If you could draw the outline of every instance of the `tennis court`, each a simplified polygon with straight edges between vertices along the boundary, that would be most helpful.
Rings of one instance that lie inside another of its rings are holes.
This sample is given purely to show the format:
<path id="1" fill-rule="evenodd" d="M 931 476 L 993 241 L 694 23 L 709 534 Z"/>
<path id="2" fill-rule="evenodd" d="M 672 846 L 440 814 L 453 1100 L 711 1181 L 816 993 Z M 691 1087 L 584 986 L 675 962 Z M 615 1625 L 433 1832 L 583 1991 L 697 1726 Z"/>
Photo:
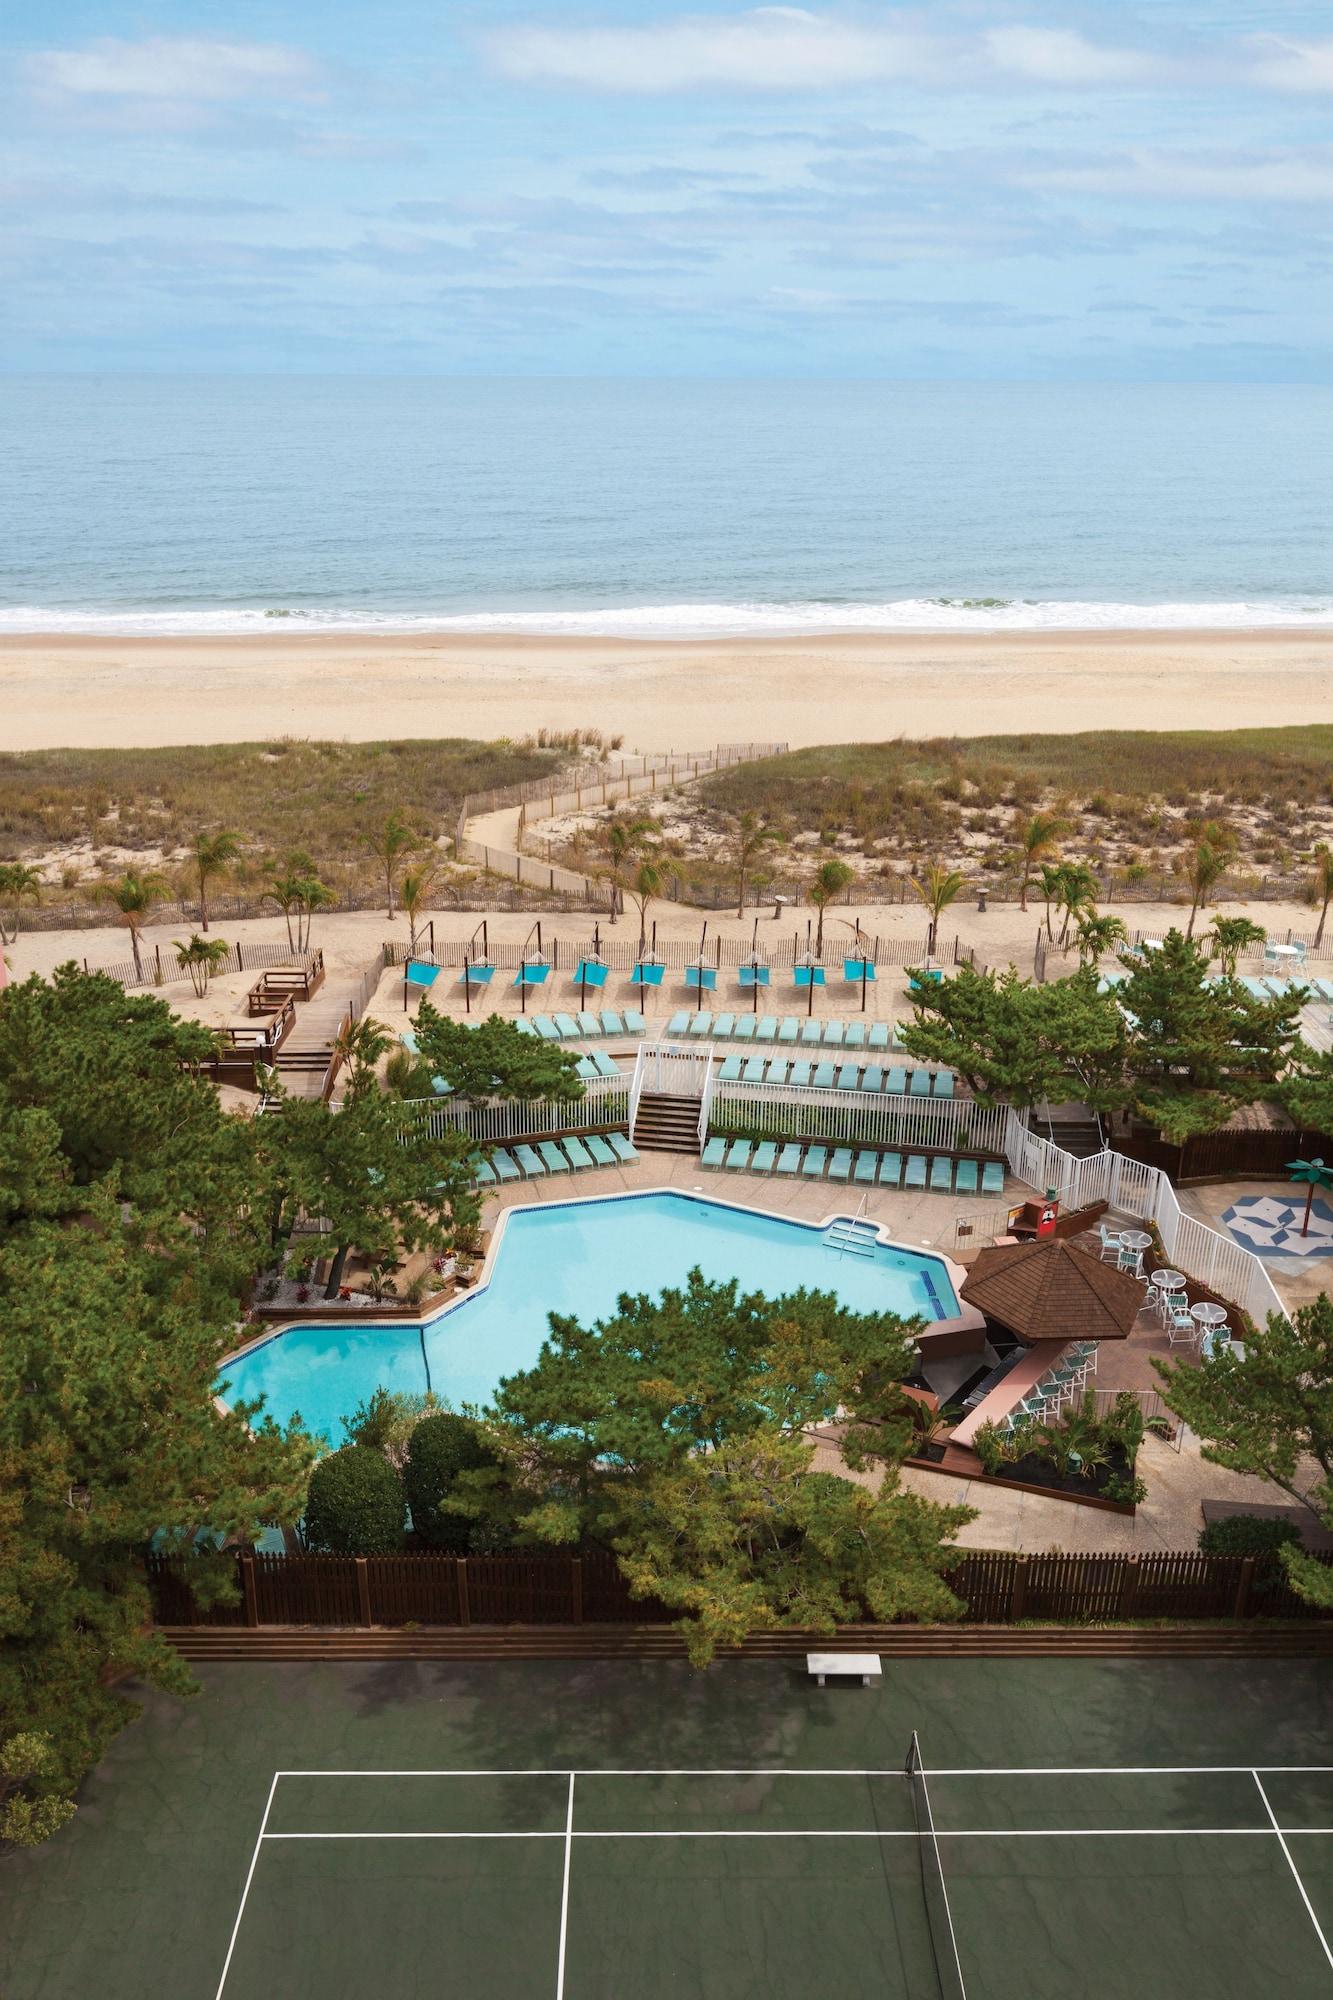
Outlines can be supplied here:
<path id="1" fill-rule="evenodd" d="M 49 1949 L 25 1955 L 16 1904 L 0 1925 L 6 2000 L 161 1993 L 192 2000 L 357 2000 L 368 1993 L 658 2000 L 806 2000 L 829 1991 L 842 2000 L 1119 2000 L 1240 1999 L 1333 1994 L 1333 1755 L 1327 1763 L 1330 1670 L 1315 1662 L 1169 1665 L 933 1661 L 891 1666 L 881 1689 L 808 1687 L 794 1664 L 730 1665 L 700 1678 L 672 1665 L 210 1668 L 203 1703 L 182 1710 L 159 1705 L 116 1746 L 72 1835 L 9 1874 Z M 112 1911 L 111 1881 L 130 1895 L 97 1945 L 79 1931 Z M 979 1757 L 978 1739 L 1027 1753 Z M 753 1763 L 734 1756 L 747 1740 L 764 1751 Z"/>

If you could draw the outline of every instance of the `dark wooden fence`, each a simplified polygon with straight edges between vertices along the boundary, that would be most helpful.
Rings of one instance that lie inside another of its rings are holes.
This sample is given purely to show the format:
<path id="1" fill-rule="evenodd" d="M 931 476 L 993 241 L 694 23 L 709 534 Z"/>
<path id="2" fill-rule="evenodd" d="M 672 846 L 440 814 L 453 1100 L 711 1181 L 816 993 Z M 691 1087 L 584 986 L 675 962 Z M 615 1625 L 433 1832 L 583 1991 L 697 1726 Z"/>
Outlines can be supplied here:
<path id="1" fill-rule="evenodd" d="M 674 1615 L 657 1601 L 633 1598 L 613 1556 L 545 1554 L 459 1558 L 434 1552 L 367 1558 L 263 1554 L 237 1557 L 237 1595 L 229 1602 L 201 1608 L 165 1559 L 150 1557 L 148 1571 L 156 1621 L 169 1627 L 315 1626 L 341 1628 L 496 1625 L 664 1624 Z M 1317 1618 L 1324 1615 L 1292 1591 L 1275 1559 L 1206 1556 L 1196 1552 L 1137 1554 L 1031 1555 L 977 1551 L 964 1554 L 947 1579 L 966 1606 L 969 1623 L 1008 1624 L 1029 1621 L 1087 1625 L 1141 1619 Z"/>
<path id="2" fill-rule="evenodd" d="M 1333 1137 L 1306 1129 L 1264 1129 L 1229 1129 L 1193 1136 L 1180 1146 L 1161 1141 L 1154 1133 L 1135 1132 L 1115 1138 L 1116 1149 L 1126 1156 L 1163 1171 L 1175 1186 L 1243 1178 L 1287 1180 L 1287 1164 L 1294 1159 L 1333 1158 Z M 1304 1200 L 1304 1190 L 1296 1189 L 1293 1198 Z"/>

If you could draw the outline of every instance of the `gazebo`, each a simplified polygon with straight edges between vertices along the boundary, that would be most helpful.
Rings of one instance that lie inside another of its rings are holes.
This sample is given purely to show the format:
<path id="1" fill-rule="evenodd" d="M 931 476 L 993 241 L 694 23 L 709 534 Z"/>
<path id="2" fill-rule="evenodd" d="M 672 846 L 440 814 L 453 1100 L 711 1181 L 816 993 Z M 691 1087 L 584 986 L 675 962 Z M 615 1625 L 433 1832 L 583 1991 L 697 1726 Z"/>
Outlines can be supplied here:
<path id="1" fill-rule="evenodd" d="M 1051 1342 L 1064 1344 L 1074 1340 L 1126 1340 L 1144 1303 L 1143 1283 L 1066 1240 L 1050 1238 L 1013 1245 L 996 1245 L 981 1250 L 970 1266 L 960 1296 L 1030 1346 Z"/>

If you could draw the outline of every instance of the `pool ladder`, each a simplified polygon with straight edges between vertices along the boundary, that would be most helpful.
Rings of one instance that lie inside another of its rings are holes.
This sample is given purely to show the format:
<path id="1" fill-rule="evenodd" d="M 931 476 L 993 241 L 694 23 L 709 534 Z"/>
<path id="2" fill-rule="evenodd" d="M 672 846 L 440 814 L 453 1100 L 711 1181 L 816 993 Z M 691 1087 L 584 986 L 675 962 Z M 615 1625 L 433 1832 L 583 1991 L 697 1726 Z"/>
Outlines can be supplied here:
<path id="1" fill-rule="evenodd" d="M 854 1216 L 836 1216 L 825 1231 L 825 1247 L 837 1251 L 839 1255 L 850 1254 L 873 1258 L 878 1244 L 878 1228 L 865 1214 L 867 1197 L 863 1196 Z"/>

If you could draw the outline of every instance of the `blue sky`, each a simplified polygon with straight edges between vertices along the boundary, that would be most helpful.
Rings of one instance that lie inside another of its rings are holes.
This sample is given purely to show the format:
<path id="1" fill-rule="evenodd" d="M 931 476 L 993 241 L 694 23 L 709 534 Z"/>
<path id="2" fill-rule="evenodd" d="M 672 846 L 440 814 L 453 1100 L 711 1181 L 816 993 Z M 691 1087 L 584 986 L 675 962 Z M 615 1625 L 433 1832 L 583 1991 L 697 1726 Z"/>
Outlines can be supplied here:
<path id="1" fill-rule="evenodd" d="M 1333 16 L 1310 6 L 994 4 L 743 8 L 713 0 L 683 8 L 650 0 L 503 7 L 403 0 L 148 5 L 10 0 L 0 38 L 0 366 L 10 369 L 1329 380 L 1333 291 Z"/>

